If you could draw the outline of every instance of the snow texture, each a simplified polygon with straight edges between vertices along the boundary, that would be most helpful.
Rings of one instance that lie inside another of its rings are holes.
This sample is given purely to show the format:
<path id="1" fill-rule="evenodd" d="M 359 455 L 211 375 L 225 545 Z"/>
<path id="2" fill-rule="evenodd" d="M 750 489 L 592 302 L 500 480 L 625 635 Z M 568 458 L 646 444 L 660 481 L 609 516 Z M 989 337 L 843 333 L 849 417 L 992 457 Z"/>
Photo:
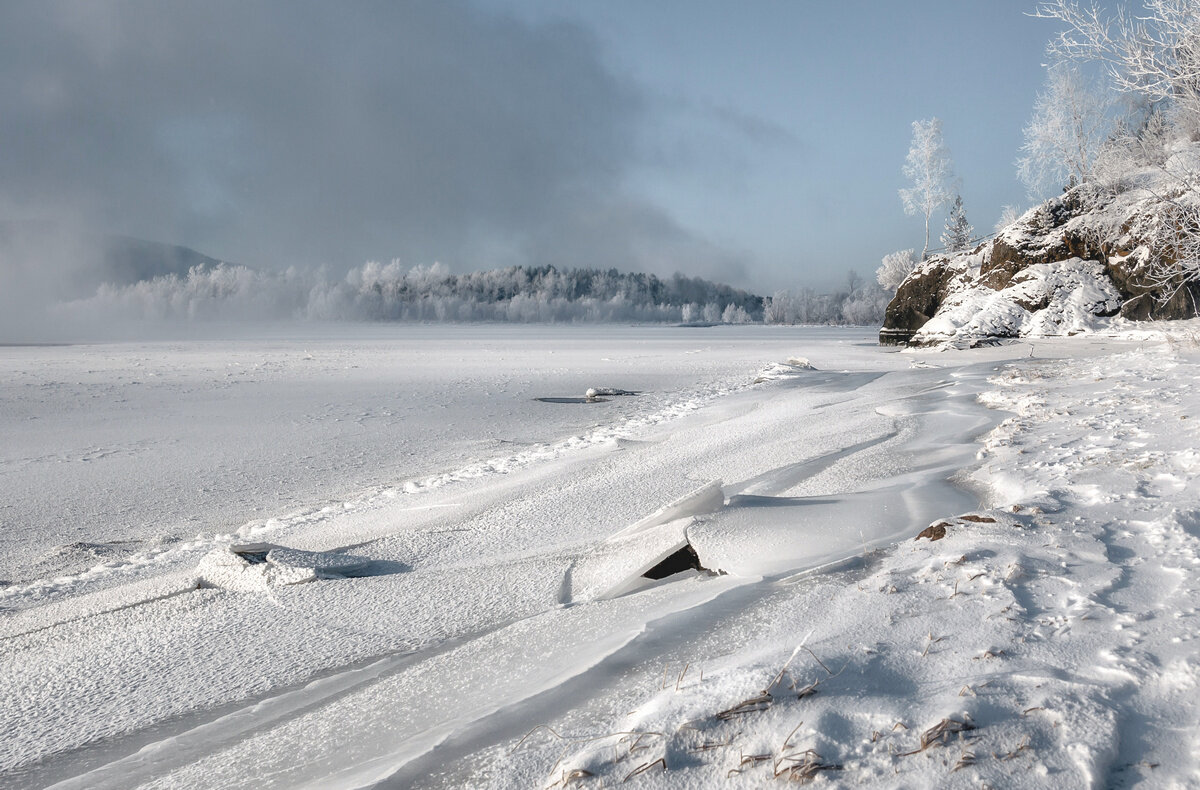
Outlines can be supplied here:
<path id="1" fill-rule="evenodd" d="M 42 521 L 15 515 L 71 506 L 70 488 L 53 488 L 54 503 L 23 494 L 18 481 L 39 481 L 62 435 L 17 432 L 4 457 L 6 562 L 22 579 L 0 590 L 0 785 L 17 788 L 350 787 L 723 787 L 788 779 L 848 787 L 1185 787 L 1200 784 L 1200 453 L 1200 325 L 1193 322 L 1111 337 L 1095 334 L 995 347 L 897 352 L 872 345 L 868 333 L 740 327 L 614 332 L 590 345 L 583 329 L 557 347 L 545 330 L 512 329 L 481 355 L 478 335 L 440 326 L 425 351 L 396 355 L 429 377 L 421 395 L 442 398 L 445 442 L 382 481 L 335 450 L 327 497 L 282 507 L 262 497 L 263 513 L 240 526 L 162 542 L 149 539 L 170 523 L 144 527 L 133 510 L 96 510 L 74 542 L 134 547 L 45 558 Z M 0 384 L 8 426 L 25 419 L 76 431 L 84 445 L 114 417 L 102 399 L 85 414 L 57 413 L 60 396 L 114 383 L 138 361 L 138 381 L 173 376 L 190 353 L 213 359 L 209 345 L 150 347 L 0 349 L 11 375 Z M 572 410 L 539 403 L 515 379 L 528 377 L 531 387 L 578 393 L 600 380 L 644 394 Z M 329 395 L 299 361 L 272 371 L 298 401 L 289 414 L 320 409 Z M 153 388 L 122 385 L 105 397 L 129 400 L 127 431 L 164 408 Z M 387 359 L 374 340 L 345 335 L 311 355 L 361 361 Z M 495 435 L 537 437 L 516 448 L 468 441 L 480 404 L 494 404 Z M 651 581 L 642 573 L 686 544 L 706 567 Z M 304 360 L 295 340 L 239 346 L 235 354 Z M 233 455 L 277 436 L 266 422 L 231 439 Z M 397 425 L 386 436 L 397 447 L 427 441 L 421 425 Z M 203 432 L 175 431 L 173 440 L 202 456 L 214 452 Z M 64 473 L 94 463 L 130 470 L 128 455 L 54 464 Z M 296 447 L 283 441 L 241 467 L 282 462 Z M 149 499 L 154 482 L 129 480 L 153 514 L 173 512 Z M 246 405 L 234 391 L 210 408 L 230 416 Z M 356 432 L 382 467 L 385 445 Z M 100 378 L 74 367 L 121 361 Z M 374 390 L 382 410 L 393 387 L 383 378 Z M 540 362 L 517 351 L 524 343 L 544 348 Z M 456 389 L 466 368 L 483 383 Z"/>

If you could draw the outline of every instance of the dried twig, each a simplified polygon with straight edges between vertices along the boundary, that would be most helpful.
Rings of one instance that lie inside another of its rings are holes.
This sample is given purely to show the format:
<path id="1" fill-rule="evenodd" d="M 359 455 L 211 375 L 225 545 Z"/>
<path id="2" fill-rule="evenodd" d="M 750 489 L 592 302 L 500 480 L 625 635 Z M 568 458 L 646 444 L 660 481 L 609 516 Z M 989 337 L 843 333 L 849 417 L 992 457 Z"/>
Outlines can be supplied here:
<path id="1" fill-rule="evenodd" d="M 726 741 L 710 742 L 707 741 L 696 746 L 690 747 L 689 751 L 698 752 L 706 751 L 718 748 L 729 747 L 733 741 L 733 737 L 730 737 L 730 739 Z"/>

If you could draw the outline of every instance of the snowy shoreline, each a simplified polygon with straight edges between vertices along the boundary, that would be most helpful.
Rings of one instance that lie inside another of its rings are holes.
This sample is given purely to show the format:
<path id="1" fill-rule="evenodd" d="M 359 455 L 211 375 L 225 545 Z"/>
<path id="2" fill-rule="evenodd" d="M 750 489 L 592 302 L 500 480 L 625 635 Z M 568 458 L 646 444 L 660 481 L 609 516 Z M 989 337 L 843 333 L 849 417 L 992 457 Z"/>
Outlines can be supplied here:
<path id="1" fill-rule="evenodd" d="M 552 451 L 412 493 L 384 488 L 362 506 L 317 510 L 254 535 L 298 549 L 352 554 L 372 562 L 362 574 L 252 592 L 194 587 L 194 566 L 210 547 L 170 547 L 173 559 L 115 566 L 89 584 L 0 587 L 3 707 L 0 781 L 15 787 L 367 786 L 516 787 L 634 782 L 653 787 L 723 787 L 730 774 L 755 784 L 785 775 L 855 786 L 1012 784 L 1052 787 L 1195 783 L 1199 663 L 1193 639 L 1200 610 L 1200 457 L 1195 448 L 1200 352 L 1190 340 L 1072 338 L 988 349 L 898 354 L 867 346 L 847 334 L 762 333 L 744 328 L 700 351 L 709 380 L 694 391 L 632 403 L 622 421 L 593 427 Z M 693 571 L 651 583 L 639 574 L 685 541 L 718 576 Z M 736 355 L 765 340 L 752 354 L 808 357 L 813 366 L 760 366 L 764 376 L 734 375 Z M 679 359 L 678 380 L 699 370 L 685 348 L 673 346 L 652 360 Z M 632 361 L 642 342 L 632 331 L 609 345 Z M 912 540 L 927 524 L 944 530 L 944 538 Z M 981 510 L 951 479 L 985 496 Z M 641 390 L 639 381 L 596 382 Z"/>

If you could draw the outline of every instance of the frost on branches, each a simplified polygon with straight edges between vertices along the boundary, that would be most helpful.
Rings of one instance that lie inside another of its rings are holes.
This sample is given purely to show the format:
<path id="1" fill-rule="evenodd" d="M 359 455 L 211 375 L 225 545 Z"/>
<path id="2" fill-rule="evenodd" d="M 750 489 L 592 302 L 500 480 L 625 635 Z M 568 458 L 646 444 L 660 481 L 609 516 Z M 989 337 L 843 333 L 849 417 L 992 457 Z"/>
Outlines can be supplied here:
<path id="1" fill-rule="evenodd" d="M 1037 96 L 1033 116 L 1023 130 L 1025 140 L 1017 163 L 1019 176 L 1031 196 L 1042 196 L 1054 193 L 1065 184 L 1085 183 L 1092 180 L 1094 164 L 1106 137 L 1113 105 L 1111 94 L 1083 77 L 1078 67 L 1067 63 L 1055 63 L 1048 68 L 1046 90 Z"/>
<path id="2" fill-rule="evenodd" d="M 1152 108 L 1144 122 L 1115 147 L 1117 154 L 1112 181 L 1120 188 L 1128 188 L 1129 174 L 1139 168 L 1156 167 L 1148 190 L 1161 201 L 1161 216 L 1169 239 L 1165 253 L 1146 261 L 1147 277 L 1159 286 L 1158 301 L 1165 303 L 1200 280 L 1200 208 L 1196 207 L 1200 188 L 1200 168 L 1194 166 L 1195 152 L 1191 147 L 1200 132 L 1200 3 L 1195 0 L 1145 0 L 1141 9 L 1118 8 L 1112 16 L 1103 15 L 1095 6 L 1084 8 L 1072 0 L 1048 0 L 1040 5 L 1035 16 L 1060 22 L 1064 27 L 1047 46 L 1050 54 L 1065 61 L 1101 63 L 1107 71 L 1113 87 Z"/>
<path id="3" fill-rule="evenodd" d="M 952 253 L 964 250 L 969 247 L 972 240 L 973 229 L 967 220 L 961 195 L 957 195 L 947 218 L 944 232 L 940 239 L 946 252 Z"/>
<path id="4" fill-rule="evenodd" d="M 912 122 L 913 137 L 903 170 L 904 175 L 913 181 L 913 186 L 898 191 L 907 215 L 923 215 L 925 222 L 925 243 L 922 253 L 922 261 L 927 257 L 929 246 L 929 224 L 932 214 L 949 201 L 952 195 L 950 184 L 953 174 L 953 167 L 949 152 L 943 141 L 941 120 L 937 118 Z"/>
<path id="5" fill-rule="evenodd" d="M 891 253 L 883 257 L 881 265 L 876 272 L 876 278 L 879 285 L 889 293 L 894 293 L 899 286 L 915 268 L 919 261 L 916 256 L 915 250 L 911 248 Z"/>

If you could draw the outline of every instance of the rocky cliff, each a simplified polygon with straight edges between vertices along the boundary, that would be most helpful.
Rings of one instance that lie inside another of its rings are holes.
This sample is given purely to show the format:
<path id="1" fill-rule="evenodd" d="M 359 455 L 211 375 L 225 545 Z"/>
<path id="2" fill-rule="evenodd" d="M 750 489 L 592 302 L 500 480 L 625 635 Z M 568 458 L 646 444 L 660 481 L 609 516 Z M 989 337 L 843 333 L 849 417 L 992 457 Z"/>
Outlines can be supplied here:
<path id="1" fill-rule="evenodd" d="M 887 308 L 880 343 L 929 345 L 938 343 L 975 344 L 991 338 L 1067 335 L 1104 329 L 1116 317 L 1134 320 L 1184 319 L 1195 316 L 1200 299 L 1200 283 L 1173 269 L 1181 231 L 1200 233 L 1200 228 L 1185 226 L 1200 204 L 1200 193 L 1183 185 L 1197 182 L 1193 175 L 1200 172 L 1200 146 L 1178 151 L 1162 166 L 1143 169 L 1114 183 L 1081 185 L 1027 212 L 995 237 L 972 250 L 949 255 L 936 255 L 921 263 L 901 285 Z"/>

